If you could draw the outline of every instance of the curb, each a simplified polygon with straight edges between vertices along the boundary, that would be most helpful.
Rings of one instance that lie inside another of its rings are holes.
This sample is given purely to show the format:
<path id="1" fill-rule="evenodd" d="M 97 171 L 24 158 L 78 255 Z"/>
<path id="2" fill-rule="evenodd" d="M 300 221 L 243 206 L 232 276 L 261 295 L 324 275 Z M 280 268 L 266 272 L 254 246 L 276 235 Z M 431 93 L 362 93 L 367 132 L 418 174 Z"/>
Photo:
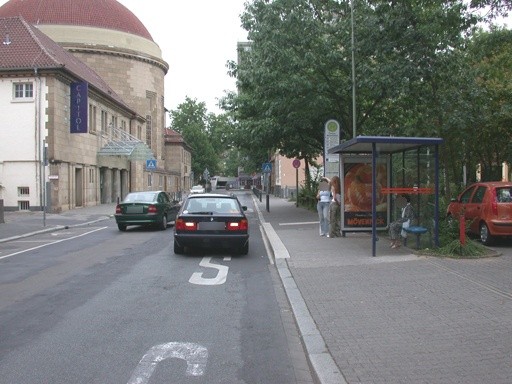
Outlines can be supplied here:
<path id="1" fill-rule="evenodd" d="M 270 224 L 266 222 L 253 195 L 252 197 L 261 223 L 262 231 L 268 242 L 274 257 L 276 266 L 287 297 L 292 309 L 299 331 L 307 352 L 307 358 L 314 372 L 313 373 L 321 384 L 347 384 L 345 379 L 328 350 L 325 342 L 313 319 L 288 267 L 286 259 L 290 257 L 288 251 Z"/>

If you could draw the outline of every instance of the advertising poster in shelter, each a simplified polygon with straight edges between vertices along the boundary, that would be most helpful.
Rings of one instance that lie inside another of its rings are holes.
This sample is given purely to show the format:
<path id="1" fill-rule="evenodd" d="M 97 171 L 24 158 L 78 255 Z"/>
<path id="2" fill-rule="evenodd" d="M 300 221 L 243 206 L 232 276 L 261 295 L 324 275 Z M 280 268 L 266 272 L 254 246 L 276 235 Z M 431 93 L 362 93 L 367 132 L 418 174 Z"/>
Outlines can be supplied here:
<path id="1" fill-rule="evenodd" d="M 371 157 L 357 156 L 353 157 L 342 157 L 342 188 L 344 195 L 342 210 L 342 231 L 346 232 L 357 231 L 368 231 L 372 229 L 372 168 Z M 389 201 L 389 195 L 383 193 L 382 189 L 387 187 L 389 182 L 389 157 L 379 158 L 376 167 L 376 228 L 383 229 L 387 227 L 389 219 L 388 211 Z"/>

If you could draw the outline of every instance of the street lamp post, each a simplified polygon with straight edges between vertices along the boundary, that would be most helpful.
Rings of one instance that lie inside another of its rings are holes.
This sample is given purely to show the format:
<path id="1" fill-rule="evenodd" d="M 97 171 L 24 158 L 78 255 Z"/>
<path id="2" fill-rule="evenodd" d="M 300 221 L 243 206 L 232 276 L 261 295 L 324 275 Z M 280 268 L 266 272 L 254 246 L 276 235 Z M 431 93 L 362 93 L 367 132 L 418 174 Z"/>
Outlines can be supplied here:
<path id="1" fill-rule="evenodd" d="M 351 16 L 351 43 L 352 75 L 352 111 L 353 117 L 352 121 L 353 127 L 353 137 L 356 138 L 356 90 L 355 67 L 355 50 L 354 27 L 354 17 L 353 0 L 350 0 Z"/>

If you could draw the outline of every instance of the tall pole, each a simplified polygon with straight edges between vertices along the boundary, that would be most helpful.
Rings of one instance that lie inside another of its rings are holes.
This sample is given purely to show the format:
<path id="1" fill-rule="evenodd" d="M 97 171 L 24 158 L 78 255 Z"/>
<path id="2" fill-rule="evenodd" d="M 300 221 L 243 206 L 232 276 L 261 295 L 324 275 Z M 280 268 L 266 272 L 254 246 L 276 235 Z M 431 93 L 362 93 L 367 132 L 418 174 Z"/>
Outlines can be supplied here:
<path id="1" fill-rule="evenodd" d="M 352 53 L 352 111 L 353 117 L 352 121 L 353 127 L 353 137 L 356 138 L 356 91 L 355 68 L 355 49 L 354 26 L 354 17 L 353 0 L 350 0 L 351 16 L 351 45 L 352 45 L 351 49 Z"/>

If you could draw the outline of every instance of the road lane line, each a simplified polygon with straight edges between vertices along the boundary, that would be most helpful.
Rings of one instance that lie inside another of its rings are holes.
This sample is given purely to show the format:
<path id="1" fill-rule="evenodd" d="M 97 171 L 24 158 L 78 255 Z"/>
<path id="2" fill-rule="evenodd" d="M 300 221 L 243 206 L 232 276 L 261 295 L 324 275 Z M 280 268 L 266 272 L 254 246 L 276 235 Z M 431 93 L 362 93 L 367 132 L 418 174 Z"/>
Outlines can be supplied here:
<path id="1" fill-rule="evenodd" d="M 88 232 L 79 235 L 64 239 L 62 239 L 38 246 L 27 249 L 3 256 L 0 257 L 0 260 L 14 256 L 20 254 L 34 250 L 51 245 L 70 240 L 78 238 L 98 231 L 101 230 L 108 228 L 107 226 L 99 228 L 98 228 Z"/>

